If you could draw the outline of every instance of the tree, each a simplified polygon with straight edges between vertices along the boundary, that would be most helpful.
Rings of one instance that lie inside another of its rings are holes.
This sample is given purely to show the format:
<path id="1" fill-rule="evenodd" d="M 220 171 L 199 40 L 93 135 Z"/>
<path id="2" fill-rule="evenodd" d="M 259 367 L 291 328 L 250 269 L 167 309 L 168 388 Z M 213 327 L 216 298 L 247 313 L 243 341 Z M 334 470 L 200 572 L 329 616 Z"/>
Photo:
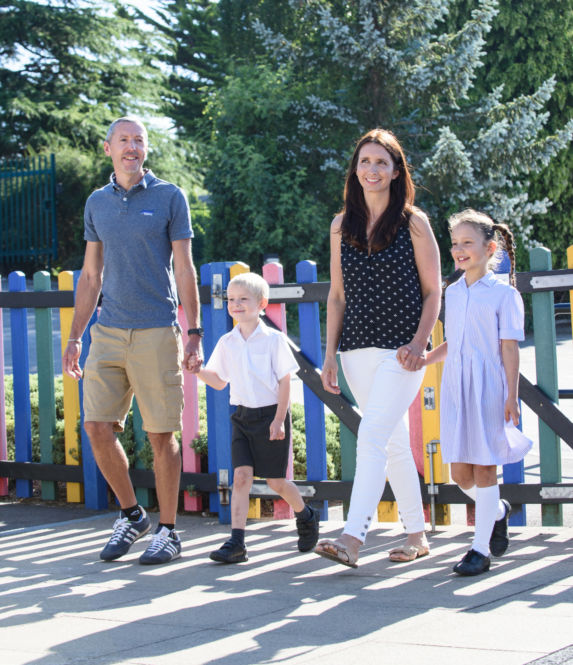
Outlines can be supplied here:
<path id="1" fill-rule="evenodd" d="M 121 3 L 74 1 L 70 0 L 39 2 L 17 0 L 0 3 L 0 158 L 43 153 L 55 153 L 59 194 L 57 212 L 59 246 L 58 265 L 67 268 L 80 268 L 84 248 L 82 214 L 84 202 L 94 188 L 105 184 L 111 171 L 109 162 L 101 149 L 110 122 L 119 116 L 135 113 L 145 117 L 154 115 L 160 105 L 165 76 L 154 59 L 158 47 L 154 34 L 137 27 Z M 190 192 L 196 179 L 191 175 L 189 148 L 179 144 L 163 131 L 150 132 L 151 149 L 148 163 L 163 177 L 171 177 Z"/>
<path id="2" fill-rule="evenodd" d="M 312 2 L 289 1 L 291 15 L 283 30 L 274 29 L 252 14 L 250 24 L 241 23 L 240 30 L 257 35 L 265 54 L 256 56 L 257 68 L 235 69 L 232 63 L 221 90 L 209 89 L 205 95 L 214 148 L 210 153 L 207 182 L 214 202 L 212 232 L 218 243 L 211 248 L 220 259 L 237 253 L 236 219 L 246 226 L 255 215 L 259 229 L 265 228 L 283 243 L 299 226 L 291 218 L 279 215 L 271 199 L 280 197 L 281 209 L 292 211 L 314 202 L 306 220 L 312 243 L 299 242 L 297 258 L 309 258 L 309 252 L 327 236 L 328 221 L 339 207 L 344 171 L 353 139 L 376 124 L 395 131 L 413 162 L 421 202 L 430 212 L 444 247 L 446 243 L 446 219 L 452 211 L 472 204 L 515 228 L 522 243 L 532 243 L 531 216 L 547 211 L 549 201 L 543 196 L 531 201 L 528 190 L 531 179 L 569 143 L 573 135 L 572 121 L 548 133 L 546 107 L 556 86 L 552 77 L 542 82 L 533 92 L 505 100 L 499 87 L 473 98 L 471 92 L 484 56 L 485 39 L 498 9 L 494 0 L 480 0 L 460 26 L 448 31 L 445 25 L 451 2 L 433 0 L 405 3 L 398 0 L 324 0 Z M 241 178 L 239 166 L 257 163 L 258 167 L 248 181 Z M 261 79 L 274 73 L 277 86 L 261 85 Z M 269 3 L 253 2 L 251 6 L 258 10 Z M 286 174 L 293 178 L 293 187 L 286 186 Z M 282 184 L 276 193 L 267 182 Z M 272 110 L 264 103 L 265 99 L 275 102 Z M 253 136 L 259 137 L 254 151 Z"/>
<path id="3" fill-rule="evenodd" d="M 317 178 L 313 169 L 301 164 L 296 145 L 288 139 L 295 131 L 297 118 L 292 109 L 292 95 L 296 94 L 287 67 L 272 73 L 268 68 L 244 65 L 237 68 L 235 75 L 227 78 L 225 86 L 216 94 L 212 95 L 206 109 L 206 116 L 212 124 L 212 133 L 203 153 L 209 165 L 204 183 L 210 194 L 211 221 L 206 238 L 206 256 L 210 259 L 241 260 L 250 264 L 253 269 L 259 269 L 265 253 L 276 253 L 285 265 L 290 278 L 294 277 L 293 268 L 304 250 L 306 258 L 325 254 L 327 234 L 317 234 L 317 220 L 324 220 L 327 211 L 316 190 L 312 191 L 309 184 Z"/>
<path id="4" fill-rule="evenodd" d="M 101 128 L 107 126 L 113 119 L 130 111 L 150 109 L 159 99 L 160 72 L 153 64 L 150 55 L 136 48 L 137 33 L 131 22 L 116 13 L 112 2 L 92 4 L 64 0 L 60 3 L 18 0 L 1 4 L 0 39 L 0 54 L 3 64 L 0 70 L 0 156 L 42 151 L 49 144 L 52 149 L 66 145 L 81 149 L 92 149 L 100 142 Z"/>
<path id="5" fill-rule="evenodd" d="M 486 39 L 486 53 L 483 67 L 478 71 L 473 94 L 474 98 L 492 88 L 503 86 L 503 99 L 508 100 L 522 94 L 531 94 L 551 76 L 555 76 L 555 89 L 546 106 L 549 116 L 546 127 L 549 133 L 555 132 L 572 117 L 573 97 L 573 52 L 571 48 L 573 33 L 573 1 L 525 0 L 515 3 L 510 0 L 499 0 L 499 12 L 492 22 L 492 28 Z M 565 148 L 545 168 L 531 177 L 528 192 L 531 200 L 547 197 L 552 203 L 546 215 L 535 215 L 531 218 L 532 238 L 555 250 L 554 266 L 565 267 L 565 247 L 573 242 L 573 190 L 570 185 L 570 174 L 573 167 L 573 144 Z M 449 22 L 454 25 L 470 14 L 472 3 L 467 0 L 457 0 Z"/>

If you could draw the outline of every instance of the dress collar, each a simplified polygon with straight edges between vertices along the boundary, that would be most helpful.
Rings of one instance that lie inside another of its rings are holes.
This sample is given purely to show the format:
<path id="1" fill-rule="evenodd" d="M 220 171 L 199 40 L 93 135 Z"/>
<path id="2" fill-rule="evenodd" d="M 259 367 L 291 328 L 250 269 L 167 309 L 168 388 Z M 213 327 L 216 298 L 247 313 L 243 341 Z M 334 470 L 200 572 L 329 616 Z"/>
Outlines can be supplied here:
<path id="1" fill-rule="evenodd" d="M 468 289 L 478 284 L 482 284 L 485 286 L 490 287 L 494 286 L 497 281 L 497 279 L 492 271 L 488 271 L 484 276 L 475 282 L 469 287 L 468 286 L 465 277 L 465 273 L 461 280 Z"/>

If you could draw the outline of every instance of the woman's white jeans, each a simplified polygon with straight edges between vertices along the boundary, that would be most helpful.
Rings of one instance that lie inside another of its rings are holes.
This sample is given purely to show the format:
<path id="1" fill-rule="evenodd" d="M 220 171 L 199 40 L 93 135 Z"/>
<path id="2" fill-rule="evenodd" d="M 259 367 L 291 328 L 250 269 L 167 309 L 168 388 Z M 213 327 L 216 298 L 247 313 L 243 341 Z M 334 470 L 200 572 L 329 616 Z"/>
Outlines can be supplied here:
<path id="1" fill-rule="evenodd" d="M 346 380 L 362 413 L 362 419 L 358 430 L 356 470 L 347 521 L 343 532 L 363 541 L 376 513 L 387 477 L 396 498 L 400 515 L 407 533 L 424 532 L 424 518 L 419 479 L 410 446 L 408 426 L 408 409 L 419 391 L 424 375 L 424 369 L 412 372 L 403 369 L 396 358 L 396 351 L 371 347 L 341 353 L 341 362 Z"/>

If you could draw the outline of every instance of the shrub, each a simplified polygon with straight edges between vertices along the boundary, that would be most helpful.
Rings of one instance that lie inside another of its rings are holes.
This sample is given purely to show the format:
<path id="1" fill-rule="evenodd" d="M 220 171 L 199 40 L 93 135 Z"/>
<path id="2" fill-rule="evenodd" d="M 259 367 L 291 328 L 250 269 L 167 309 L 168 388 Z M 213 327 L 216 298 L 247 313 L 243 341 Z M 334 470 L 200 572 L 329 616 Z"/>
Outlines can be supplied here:
<path id="1" fill-rule="evenodd" d="M 56 423 L 54 432 L 52 436 L 52 452 L 54 464 L 65 464 L 65 432 L 63 398 L 63 379 L 61 375 L 55 377 L 54 386 L 56 417 Z M 38 388 L 38 378 L 36 374 L 30 374 L 30 396 L 32 440 L 32 462 L 41 462 L 39 429 Z M 8 460 L 14 460 L 15 450 L 13 379 L 12 375 L 6 375 L 4 379 L 5 397 L 5 408 Z M 126 422 L 124 432 L 119 434 L 118 438 L 122 444 L 129 459 L 130 465 L 134 465 L 136 444 L 133 426 L 133 411 L 130 410 Z M 139 458 L 142 462 L 145 469 L 151 469 L 153 465 L 153 452 L 146 434 L 144 444 L 139 452 Z M 80 461 L 80 457 L 77 450 L 69 450 L 71 456 Z M 78 437 L 80 425 L 79 419 L 77 425 Z M 176 432 L 176 437 L 180 441 L 180 434 Z"/>

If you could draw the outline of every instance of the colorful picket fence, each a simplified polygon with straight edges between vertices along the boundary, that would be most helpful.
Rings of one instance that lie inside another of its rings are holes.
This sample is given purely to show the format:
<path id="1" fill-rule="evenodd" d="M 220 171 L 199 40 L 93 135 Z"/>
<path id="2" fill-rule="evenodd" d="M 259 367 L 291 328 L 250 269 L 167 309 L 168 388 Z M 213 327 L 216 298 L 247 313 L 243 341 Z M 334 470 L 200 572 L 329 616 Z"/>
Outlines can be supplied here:
<path id="1" fill-rule="evenodd" d="M 311 364 L 311 373 L 322 365 L 319 307 L 318 303 L 325 300 L 328 284 L 317 282 L 316 265 L 311 261 L 303 261 L 296 265 L 296 284 L 284 284 L 281 264 L 268 262 L 261 271 L 271 286 L 271 301 L 266 314 L 278 328 L 298 336 L 302 353 Z M 433 500 L 434 487 L 448 488 L 448 467 L 442 463 L 439 448 L 439 392 L 441 366 L 428 367 L 420 394 L 409 410 L 412 449 L 417 467 L 427 487 L 428 520 L 449 524 L 450 514 L 447 502 Z M 100 509 L 108 508 L 108 488 L 94 461 L 82 423 L 81 383 L 64 376 L 64 408 L 66 465 L 60 478 L 67 481 L 67 501 L 84 502 L 87 508 Z M 9 294 L 0 294 L 0 316 L 10 316 L 13 367 L 15 423 L 15 462 L 29 465 L 32 461 L 31 438 L 28 341 L 29 333 L 25 306 L 19 305 L 13 297 L 26 291 L 26 278 L 21 272 L 13 272 L 8 277 Z M 230 522 L 229 488 L 232 484 L 232 468 L 230 456 L 230 412 L 228 389 L 219 392 L 207 387 L 208 473 L 218 481 L 210 484 L 208 510 L 218 514 L 221 522 Z M 35 306 L 35 326 L 39 392 L 41 465 L 52 465 L 51 438 L 55 428 L 53 337 L 50 306 Z M 543 287 L 533 293 L 533 311 L 537 360 L 538 384 L 554 404 L 558 403 L 553 293 L 552 288 L 573 288 L 573 270 L 562 272 L 560 285 Z M 200 269 L 201 285 L 202 323 L 205 330 L 204 351 L 207 358 L 220 336 L 232 328 L 233 323 L 227 313 L 225 298 L 226 287 L 231 276 L 250 269 L 239 261 L 204 264 Z M 336 495 L 315 490 L 326 481 L 326 444 L 324 403 L 305 379 L 304 404 L 306 433 L 307 479 L 300 484 L 327 519 L 329 498 Z M 199 426 L 196 376 L 186 373 L 184 382 L 185 404 L 182 449 L 184 474 L 201 474 L 200 458 L 189 445 L 197 435 Z M 559 436 L 540 420 L 541 479 L 543 483 L 561 484 Z M 355 428 L 341 424 L 342 497 L 347 499 L 355 462 Z M 7 448 L 3 381 L 0 387 L 0 476 L 6 468 Z M 547 250 L 537 248 L 531 252 L 531 270 L 547 276 L 551 270 L 551 257 Z M 72 299 L 59 308 L 62 351 L 66 344 L 73 314 Z M 544 524 L 561 524 L 562 506 L 557 502 L 542 505 Z M 57 286 L 62 295 L 73 293 L 80 272 L 60 273 Z M 286 330 L 285 302 L 297 302 L 299 325 L 298 331 Z M 523 483 L 523 463 L 504 468 L 504 484 Z M 24 474 L 12 474 L 16 479 L 16 495 L 28 498 L 32 493 L 32 480 Z M 47 472 L 40 475 L 42 498 L 54 499 L 54 477 Z M 394 502 L 382 501 L 378 517 L 385 521 L 399 519 Z M 46 294 L 51 288 L 48 273 L 35 273 L 33 283 L 34 290 Z M 138 409 L 134 403 L 134 425 L 137 449 L 141 449 L 145 438 Z M 145 480 L 137 489 L 138 500 L 144 505 L 149 505 L 151 484 Z M 201 510 L 201 497 L 185 492 L 184 505 L 187 510 Z M 82 362 L 89 351 L 90 337 L 89 328 L 97 318 L 95 313 L 83 337 Z M 287 517 L 291 512 L 282 501 L 274 501 L 275 517 Z M 432 335 L 435 345 L 443 339 L 443 326 L 438 322 Z M 522 508 L 512 516 L 512 524 L 525 524 L 525 512 Z M 0 496 L 8 493 L 7 477 L 0 477 Z M 0 324 L 0 364 L 4 374 L 2 328 Z M 341 386 L 348 399 L 353 400 L 342 377 Z M 454 502 L 465 503 L 465 499 L 450 492 Z M 259 515 L 257 503 L 253 502 L 251 516 Z M 188 330 L 181 310 L 180 323 L 183 330 Z M 260 486 L 253 496 L 267 496 Z M 570 265 L 573 269 L 573 255 L 570 251 Z M 306 298 L 296 295 L 306 290 Z"/>

